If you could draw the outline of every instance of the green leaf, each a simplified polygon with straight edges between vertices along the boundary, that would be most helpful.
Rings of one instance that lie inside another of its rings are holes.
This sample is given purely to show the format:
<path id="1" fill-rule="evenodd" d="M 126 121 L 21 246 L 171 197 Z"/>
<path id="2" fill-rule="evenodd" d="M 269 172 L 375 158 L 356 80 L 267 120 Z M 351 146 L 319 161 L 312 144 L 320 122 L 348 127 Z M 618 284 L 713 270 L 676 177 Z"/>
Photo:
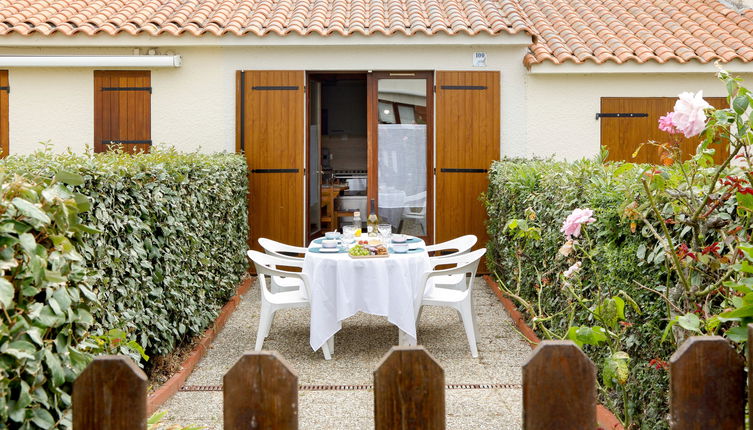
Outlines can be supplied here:
<path id="1" fill-rule="evenodd" d="M 744 209 L 744 210 L 749 212 L 753 211 L 753 195 L 749 194 L 745 194 L 738 192 L 736 194 L 736 199 L 738 204 L 738 208 Z"/>
<path id="2" fill-rule="evenodd" d="M 36 239 L 35 239 L 33 234 L 29 233 L 24 233 L 19 236 L 19 242 L 22 248 L 29 254 L 34 254 L 36 249 L 37 245 Z"/>
<path id="3" fill-rule="evenodd" d="M 626 319 L 624 313 L 625 303 L 623 299 L 617 296 L 615 296 L 611 298 L 615 301 L 617 314 L 618 319 L 623 321 Z"/>
<path id="4" fill-rule="evenodd" d="M 31 421 L 35 424 L 41 428 L 48 429 L 55 427 L 55 421 L 53 417 L 47 410 L 40 408 L 34 408 L 32 411 L 32 417 Z"/>
<path id="5" fill-rule="evenodd" d="M 739 95 L 733 99 L 732 106 L 733 110 L 739 115 L 742 115 L 747 109 L 749 105 L 749 101 L 747 97 L 743 95 Z"/>
<path id="6" fill-rule="evenodd" d="M 621 290 L 618 292 L 620 296 L 622 296 L 638 315 L 639 315 L 643 314 L 639 306 L 635 300 L 626 292 L 623 290 Z"/>
<path id="7" fill-rule="evenodd" d="M 631 170 L 635 167 L 634 164 L 630 163 L 624 163 L 614 171 L 613 176 L 619 176 Z"/>
<path id="8" fill-rule="evenodd" d="M 65 373 L 60 360 L 57 355 L 48 350 L 45 350 L 45 361 L 48 368 L 49 368 L 52 375 L 52 380 L 53 386 L 58 387 L 65 383 Z"/>
<path id="9" fill-rule="evenodd" d="M 602 373 L 602 381 L 604 386 L 608 388 L 613 388 L 616 384 L 625 385 L 629 378 L 629 366 L 630 356 L 625 351 L 618 351 L 605 359 L 604 361 Z"/>
<path id="10" fill-rule="evenodd" d="M 6 309 L 10 306 L 13 301 L 15 292 L 14 286 L 4 277 L 0 277 L 0 305 Z"/>
<path id="11" fill-rule="evenodd" d="M 149 417 L 147 423 L 148 426 L 151 426 L 160 423 L 164 416 L 166 415 L 167 411 L 163 411 L 159 412 L 156 412 Z"/>
<path id="12" fill-rule="evenodd" d="M 91 208 L 91 204 L 89 200 L 85 195 L 79 193 L 75 193 L 77 194 L 74 194 L 74 201 L 75 201 L 77 205 L 77 209 L 81 212 L 88 212 Z"/>
<path id="13" fill-rule="evenodd" d="M 686 314 L 678 317 L 677 323 L 682 327 L 687 330 L 696 332 L 700 333 L 700 320 L 697 314 L 691 313 Z"/>
<path id="14" fill-rule="evenodd" d="M 573 341 L 581 348 L 584 344 L 593 345 L 597 345 L 608 340 L 604 329 L 598 326 L 590 327 L 585 326 L 577 327 L 574 326 L 569 328 L 567 338 Z"/>
<path id="15" fill-rule="evenodd" d="M 729 329 L 725 332 L 725 336 L 732 341 L 738 343 L 743 343 L 747 342 L 748 335 L 746 327 L 738 326 Z"/>
<path id="16" fill-rule="evenodd" d="M 12 200 L 12 204 L 18 209 L 21 214 L 27 217 L 37 221 L 43 224 L 49 224 L 51 221 L 48 215 L 38 207 L 34 204 L 26 200 L 17 197 Z"/>
<path id="17" fill-rule="evenodd" d="M 746 305 L 734 310 L 722 313 L 719 316 L 722 318 L 730 319 L 731 318 L 738 318 L 753 317 L 753 305 Z"/>
<path id="18" fill-rule="evenodd" d="M 664 330 L 661 338 L 660 343 L 664 343 L 673 326 L 677 324 L 678 320 L 677 316 L 674 319 L 670 320 Z"/>
<path id="19" fill-rule="evenodd" d="M 69 185 L 76 186 L 84 184 L 84 178 L 80 175 L 76 173 L 60 170 L 55 174 L 55 180 L 62 182 Z"/>

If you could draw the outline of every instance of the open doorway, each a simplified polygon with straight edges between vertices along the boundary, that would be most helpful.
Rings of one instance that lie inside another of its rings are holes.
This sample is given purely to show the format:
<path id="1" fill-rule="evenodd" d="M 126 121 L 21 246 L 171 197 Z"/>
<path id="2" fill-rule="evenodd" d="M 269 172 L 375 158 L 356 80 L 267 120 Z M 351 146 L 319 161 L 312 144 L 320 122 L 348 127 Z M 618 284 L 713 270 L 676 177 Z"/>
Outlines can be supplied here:
<path id="1" fill-rule="evenodd" d="M 367 73 L 308 73 L 309 102 L 308 117 L 309 123 L 308 161 L 310 170 L 308 200 L 308 231 L 309 239 L 316 237 L 322 232 L 338 229 L 345 223 L 352 223 L 354 211 L 360 211 L 362 219 L 366 219 L 367 209 L 367 180 L 368 176 L 367 139 Z"/>

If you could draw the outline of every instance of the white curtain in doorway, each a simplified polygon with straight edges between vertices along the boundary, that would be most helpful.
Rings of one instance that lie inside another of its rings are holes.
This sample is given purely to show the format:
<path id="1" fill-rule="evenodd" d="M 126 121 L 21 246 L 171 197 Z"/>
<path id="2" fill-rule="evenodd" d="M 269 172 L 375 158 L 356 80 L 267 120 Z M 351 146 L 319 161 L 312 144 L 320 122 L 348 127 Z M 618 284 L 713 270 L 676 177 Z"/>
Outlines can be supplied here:
<path id="1" fill-rule="evenodd" d="M 423 124 L 379 124 L 378 129 L 378 179 L 379 209 L 380 215 L 397 228 L 402 218 L 403 211 L 406 206 L 417 207 L 425 206 L 425 197 L 423 202 L 417 200 L 415 196 L 426 195 L 426 144 L 427 126 Z"/>

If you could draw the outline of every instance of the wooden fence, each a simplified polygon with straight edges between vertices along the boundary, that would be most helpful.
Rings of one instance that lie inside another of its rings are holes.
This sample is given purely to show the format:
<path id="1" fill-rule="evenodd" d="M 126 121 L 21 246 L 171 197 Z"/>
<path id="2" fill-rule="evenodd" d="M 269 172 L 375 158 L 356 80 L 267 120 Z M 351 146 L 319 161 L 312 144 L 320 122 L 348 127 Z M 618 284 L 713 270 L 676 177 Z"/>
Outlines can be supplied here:
<path id="1" fill-rule="evenodd" d="M 745 363 L 725 339 L 714 337 L 691 337 L 670 358 L 670 429 L 686 429 L 742 430 L 745 424 Z M 584 353 L 571 341 L 543 341 L 533 352 L 523 367 L 523 428 L 527 430 L 573 430 L 596 429 L 596 368 Z M 376 430 L 445 430 L 445 385 L 443 368 L 420 346 L 416 347 L 395 347 L 382 359 L 374 373 L 374 415 Z M 275 352 L 246 353 L 223 378 L 224 429 L 259 429 L 298 430 L 298 377 L 284 359 Z M 74 430 L 96 430 L 146 429 L 146 376 L 127 357 L 106 356 L 95 359 L 74 383 L 73 402 Z M 753 324 L 749 328 L 749 339 L 753 342 Z"/>

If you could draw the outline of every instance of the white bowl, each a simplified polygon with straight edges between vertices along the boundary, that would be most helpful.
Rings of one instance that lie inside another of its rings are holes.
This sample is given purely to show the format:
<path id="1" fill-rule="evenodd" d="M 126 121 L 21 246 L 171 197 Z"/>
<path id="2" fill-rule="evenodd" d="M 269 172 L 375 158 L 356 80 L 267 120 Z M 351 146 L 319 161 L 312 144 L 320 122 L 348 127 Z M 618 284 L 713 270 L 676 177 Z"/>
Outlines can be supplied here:
<path id="1" fill-rule="evenodd" d="M 337 241 L 333 239 L 326 239 L 322 241 L 322 247 L 327 248 L 336 248 L 337 246 Z"/>
<path id="2" fill-rule="evenodd" d="M 408 244 L 404 243 L 394 243 L 393 241 L 392 247 L 394 252 L 397 253 L 405 253 L 409 250 Z"/>
<path id="3" fill-rule="evenodd" d="M 391 237 L 392 244 L 393 243 L 402 243 L 406 242 L 407 239 L 405 235 L 399 234 L 393 234 Z"/>
<path id="4" fill-rule="evenodd" d="M 340 233 L 333 231 L 330 232 L 326 232 L 325 234 L 325 238 L 328 239 L 337 239 Z"/>

